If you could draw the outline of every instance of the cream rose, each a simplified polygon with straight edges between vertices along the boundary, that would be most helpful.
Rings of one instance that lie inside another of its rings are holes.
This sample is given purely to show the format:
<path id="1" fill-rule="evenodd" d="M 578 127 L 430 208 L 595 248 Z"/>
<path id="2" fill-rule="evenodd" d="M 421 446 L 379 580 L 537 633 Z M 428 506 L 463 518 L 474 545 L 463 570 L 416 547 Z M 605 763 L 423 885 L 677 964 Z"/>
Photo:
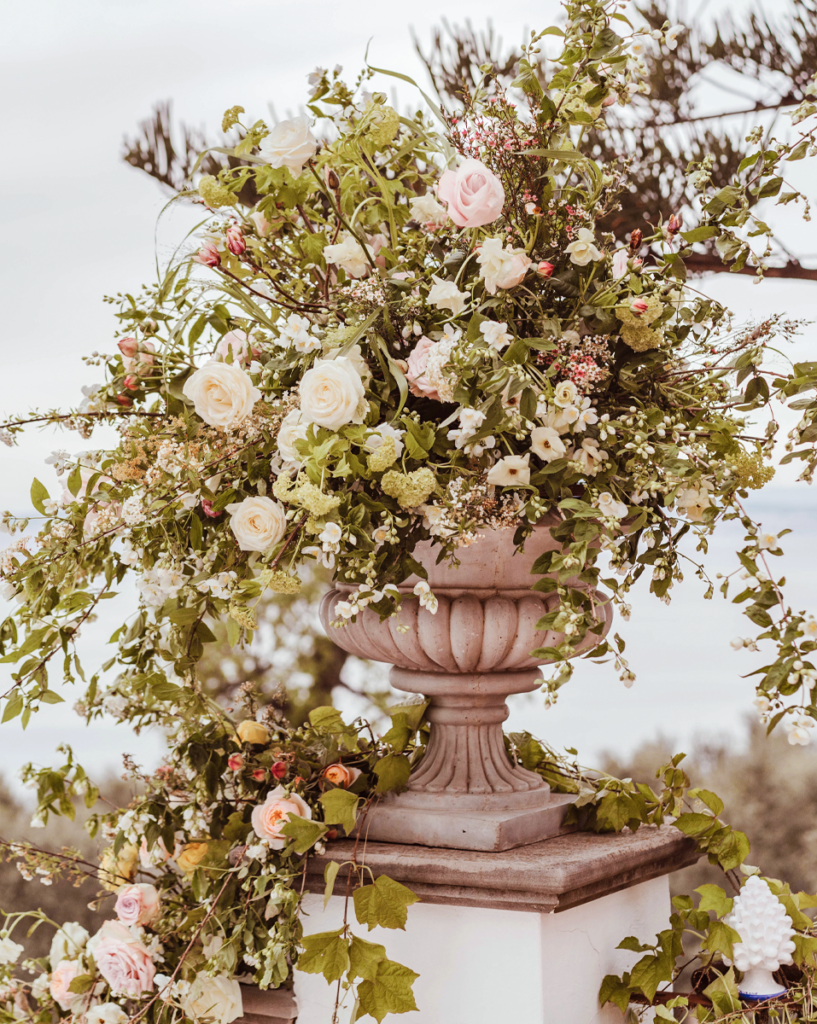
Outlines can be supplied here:
<path id="1" fill-rule="evenodd" d="M 530 478 L 529 455 L 522 456 L 510 455 L 501 459 L 492 467 L 487 476 L 487 482 L 492 485 L 510 487 L 529 484 Z"/>
<path id="2" fill-rule="evenodd" d="M 78 957 L 89 938 L 89 932 L 82 926 L 75 922 L 67 922 L 57 930 L 52 939 L 49 956 L 50 962 L 53 968 L 59 961 L 69 958 Z"/>
<path id="3" fill-rule="evenodd" d="M 203 1018 L 214 1019 L 217 1024 L 229 1024 L 243 1015 L 243 1003 L 241 991 L 238 981 L 224 973 L 213 977 L 201 974 L 197 976 L 183 1002 L 185 1013 L 195 1020 Z"/>
<path id="4" fill-rule="evenodd" d="M 366 276 L 371 271 L 371 264 L 367 256 L 367 250 L 370 258 L 374 259 L 374 253 L 371 247 L 367 245 L 365 249 L 350 233 L 345 233 L 340 243 L 324 246 L 323 254 L 326 261 L 342 268 L 352 277 L 359 278 Z"/>
<path id="5" fill-rule="evenodd" d="M 296 176 L 300 175 L 305 165 L 317 152 L 317 142 L 310 130 L 310 121 L 305 115 L 294 119 L 282 121 L 273 128 L 269 135 L 262 140 L 259 146 L 260 154 L 273 168 L 286 167 Z"/>
<path id="6" fill-rule="evenodd" d="M 440 204 L 431 192 L 424 195 L 412 197 L 409 202 L 411 218 L 431 229 L 443 226 L 449 221 L 448 210 Z"/>
<path id="7" fill-rule="evenodd" d="M 526 256 L 523 250 L 510 248 L 504 249 L 500 238 L 489 238 L 484 241 L 478 251 L 477 262 L 480 266 L 480 275 L 484 280 L 486 289 L 491 295 L 496 294 L 497 288 L 508 289 L 515 287 L 522 281 L 531 262 L 530 258 Z"/>
<path id="8" fill-rule="evenodd" d="M 350 423 L 361 424 L 365 417 L 366 407 L 364 386 L 359 372 L 351 359 L 340 356 L 333 359 L 317 360 L 312 368 L 305 373 L 299 385 L 300 407 L 306 422 L 317 424 L 331 430 L 337 430 Z"/>
<path id="9" fill-rule="evenodd" d="M 184 395 L 194 403 L 195 411 L 207 425 L 226 428 L 235 425 L 249 416 L 256 402 L 262 397 L 260 392 L 253 384 L 247 373 L 237 365 L 213 360 L 195 371 L 186 381 L 183 388 Z"/>
<path id="10" fill-rule="evenodd" d="M 574 405 L 578 394 L 578 390 L 576 385 L 573 381 L 567 380 L 559 383 L 556 388 L 554 394 L 554 403 L 562 409 Z"/>
<path id="11" fill-rule="evenodd" d="M 279 834 L 291 817 L 300 817 L 310 821 L 312 817 L 311 809 L 301 797 L 293 793 L 287 793 L 283 786 L 278 786 L 267 794 L 265 802 L 256 806 L 252 811 L 251 820 L 255 834 L 269 845 L 271 849 L 278 850 L 283 848 L 287 838 Z"/>
<path id="12" fill-rule="evenodd" d="M 278 450 L 281 456 L 286 462 L 295 463 L 299 465 L 303 462 L 303 458 L 295 447 L 295 440 L 305 440 L 308 424 L 304 422 L 302 412 L 298 409 L 293 409 L 283 419 L 280 426 L 277 439 Z"/>
<path id="13" fill-rule="evenodd" d="M 250 744 L 264 744 L 269 742 L 270 738 L 270 732 L 264 724 L 248 719 L 241 722 L 237 729 L 237 735 L 242 742 Z"/>
<path id="14" fill-rule="evenodd" d="M 239 548 L 243 551 L 266 552 L 282 539 L 286 529 L 286 518 L 283 506 L 269 498 L 262 496 L 245 498 L 242 502 L 228 505 L 226 510 L 231 514 L 230 526 L 238 542 Z"/>

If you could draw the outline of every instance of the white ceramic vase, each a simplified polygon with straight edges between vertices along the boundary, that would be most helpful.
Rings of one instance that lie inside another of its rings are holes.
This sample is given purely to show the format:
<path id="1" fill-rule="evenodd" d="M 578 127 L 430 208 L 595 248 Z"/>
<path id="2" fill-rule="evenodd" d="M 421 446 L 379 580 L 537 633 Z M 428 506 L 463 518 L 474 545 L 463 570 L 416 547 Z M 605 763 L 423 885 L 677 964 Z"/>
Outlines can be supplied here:
<path id="1" fill-rule="evenodd" d="M 476 542 L 458 550 L 459 567 L 435 562 L 440 549 L 429 542 L 419 545 L 414 555 L 428 571 L 428 581 L 440 604 L 433 615 L 412 595 L 416 577 L 399 586 L 404 595 L 400 617 L 382 620 L 368 608 L 342 628 L 332 627 L 336 605 L 349 591 L 338 584 L 323 598 L 320 618 L 335 644 L 360 657 L 393 664 L 389 679 L 396 689 L 428 697 L 431 728 L 427 752 L 404 793 L 381 801 L 366 821 L 368 839 L 472 850 L 503 850 L 557 835 L 571 796 L 553 793 L 541 777 L 511 763 L 504 748 L 502 725 L 508 715 L 506 696 L 535 690 L 541 685 L 540 660 L 529 655 L 534 648 L 558 645 L 564 637 L 535 627 L 558 600 L 555 595 L 531 591 L 531 566 L 542 553 L 559 548 L 545 523 L 535 529 L 523 552 L 514 554 L 513 529 L 484 531 Z M 598 644 L 611 625 L 612 607 L 604 598 L 585 587 L 604 623 L 602 635 L 588 634 L 576 653 Z"/>

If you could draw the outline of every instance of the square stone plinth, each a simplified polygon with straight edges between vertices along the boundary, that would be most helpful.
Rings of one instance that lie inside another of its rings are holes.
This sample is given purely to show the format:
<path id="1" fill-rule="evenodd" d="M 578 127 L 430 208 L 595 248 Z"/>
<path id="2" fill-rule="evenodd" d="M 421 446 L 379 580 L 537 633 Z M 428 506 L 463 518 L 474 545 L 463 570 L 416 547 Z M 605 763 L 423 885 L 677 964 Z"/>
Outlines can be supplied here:
<path id="1" fill-rule="evenodd" d="M 648 826 L 634 833 L 606 834 L 575 832 L 502 852 L 484 852 L 347 840 L 329 843 L 323 856 L 309 856 L 305 889 L 318 894 L 324 891 L 323 871 L 329 861 L 345 862 L 354 859 L 370 868 L 376 877 L 382 873 L 408 886 L 427 903 L 551 913 L 561 911 L 693 864 L 701 855 L 694 843 L 674 828 Z M 340 894 L 349 868 L 341 868 L 334 891 Z"/>
<path id="2" fill-rule="evenodd" d="M 263 991 L 252 985 L 241 985 L 243 1008 L 243 1015 L 238 1019 L 237 1024 L 294 1024 L 298 1015 L 296 1000 L 292 990 L 282 989 Z"/>

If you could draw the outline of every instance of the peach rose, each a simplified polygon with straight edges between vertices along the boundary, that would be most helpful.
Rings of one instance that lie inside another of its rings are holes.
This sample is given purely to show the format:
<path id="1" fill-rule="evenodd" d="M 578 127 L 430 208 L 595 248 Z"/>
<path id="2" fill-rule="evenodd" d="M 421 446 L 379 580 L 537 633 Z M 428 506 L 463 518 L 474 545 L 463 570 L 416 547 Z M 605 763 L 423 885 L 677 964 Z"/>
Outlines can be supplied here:
<path id="1" fill-rule="evenodd" d="M 283 786 L 278 786 L 268 794 L 264 803 L 256 806 L 252 811 L 251 822 L 256 835 L 263 841 L 267 842 L 271 849 L 277 850 L 283 848 L 287 838 L 279 834 L 291 817 L 300 817 L 310 821 L 312 817 L 311 809 L 301 797 L 293 793 L 287 793 Z"/>
<path id="2" fill-rule="evenodd" d="M 430 384 L 426 376 L 428 357 L 435 347 L 437 343 L 423 335 L 409 356 L 406 377 L 411 393 L 418 397 L 427 397 L 440 402 L 438 390 Z"/>
<path id="3" fill-rule="evenodd" d="M 61 960 L 52 971 L 50 982 L 50 992 L 55 1001 L 64 1011 L 68 1011 L 74 994 L 69 991 L 69 986 L 79 973 L 79 965 L 77 960 Z"/>
<path id="4" fill-rule="evenodd" d="M 238 737 L 242 742 L 252 744 L 264 744 L 269 742 L 270 738 L 270 733 L 266 726 L 253 720 L 248 719 L 241 722 L 237 729 L 237 733 Z"/>
<path id="5" fill-rule="evenodd" d="M 335 785 L 347 788 L 354 783 L 361 773 L 360 769 L 348 767 L 340 763 L 335 763 L 325 767 L 321 774 L 321 778 Z"/>
<path id="6" fill-rule="evenodd" d="M 120 889 L 115 904 L 115 910 L 118 920 L 125 925 L 147 925 L 153 922 L 159 914 L 160 906 L 160 897 L 156 888 L 152 884 L 140 883 L 124 886 Z"/>
<path id="7" fill-rule="evenodd" d="M 481 162 L 474 159 L 467 159 L 455 170 L 447 170 L 443 174 L 438 185 L 437 192 L 440 199 L 447 204 L 449 216 L 460 227 L 479 227 L 490 223 L 496 219 L 502 211 L 505 195 L 501 180 Z"/>
<path id="8" fill-rule="evenodd" d="M 106 921 L 98 934 L 100 938 L 94 947 L 93 954 L 99 972 L 108 983 L 113 993 L 125 995 L 135 998 L 145 992 L 153 989 L 155 970 L 148 951 L 142 943 L 136 939 L 125 926 L 116 922 Z"/>
<path id="9" fill-rule="evenodd" d="M 185 844 L 181 853 L 177 856 L 176 860 L 179 867 L 184 873 L 192 873 L 201 861 L 206 856 L 208 849 L 208 843 L 204 842 L 194 843 Z"/>

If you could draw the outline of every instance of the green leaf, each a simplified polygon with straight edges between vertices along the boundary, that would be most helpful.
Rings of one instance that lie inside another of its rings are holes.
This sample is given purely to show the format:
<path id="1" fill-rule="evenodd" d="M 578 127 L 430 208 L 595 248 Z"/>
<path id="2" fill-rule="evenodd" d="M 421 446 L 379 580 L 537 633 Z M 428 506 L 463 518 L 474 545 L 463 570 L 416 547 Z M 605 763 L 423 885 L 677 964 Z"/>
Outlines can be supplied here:
<path id="1" fill-rule="evenodd" d="M 48 704 L 56 704 L 64 702 L 64 698 L 55 692 L 50 690 L 46 690 L 37 696 L 41 702 Z"/>
<path id="2" fill-rule="evenodd" d="M 351 834 L 354 828 L 357 815 L 357 809 L 360 799 L 358 795 L 342 788 L 336 788 L 323 793 L 319 799 L 324 809 L 324 821 L 328 824 L 338 824 L 343 827 L 347 835 Z"/>
<path id="3" fill-rule="evenodd" d="M 384 945 L 373 943 L 353 935 L 351 939 L 350 952 L 350 973 L 352 978 L 359 977 L 365 980 L 374 981 L 376 977 L 379 964 L 386 959 L 386 953 Z"/>
<path id="4" fill-rule="evenodd" d="M 715 794 L 711 791 L 699 788 L 696 788 L 689 791 L 690 798 L 701 800 L 717 817 L 723 811 L 724 805 L 722 800 Z"/>
<path id="5" fill-rule="evenodd" d="M 714 884 L 704 884 L 693 891 L 700 893 L 701 898 L 698 909 L 702 911 L 713 911 L 720 918 L 731 911 L 734 902 L 732 898 L 728 897 L 722 888 Z"/>
<path id="6" fill-rule="evenodd" d="M 719 952 L 729 959 L 733 959 L 733 943 L 742 941 L 739 933 L 721 920 L 715 920 L 710 923 L 707 934 L 702 946 L 712 952 Z"/>
<path id="7" fill-rule="evenodd" d="M 69 984 L 69 992 L 77 994 L 83 994 L 87 992 L 93 987 L 95 979 L 92 974 L 83 974 L 75 977 Z"/>
<path id="8" fill-rule="evenodd" d="M 353 896 L 356 916 L 359 923 L 368 925 L 370 931 L 377 926 L 404 930 L 407 917 L 407 908 L 421 899 L 409 889 L 385 875 L 380 875 L 374 883 L 356 889 Z"/>
<path id="9" fill-rule="evenodd" d="M 734 969 L 730 967 L 726 975 L 720 976 L 705 989 L 704 993 L 712 1002 L 714 1007 L 721 1013 L 726 1014 L 741 1010 L 741 1003 L 734 975 Z"/>
<path id="10" fill-rule="evenodd" d="M 293 839 L 291 850 L 298 854 L 303 854 L 308 850 L 326 833 L 327 829 L 323 823 L 311 821 L 297 816 L 291 816 L 286 825 L 279 830 L 281 834 Z"/>
<path id="11" fill-rule="evenodd" d="M 49 500 L 49 493 L 43 484 L 35 477 L 31 486 L 30 495 L 32 504 L 37 511 L 42 515 L 48 515 L 44 506 L 45 501 Z"/>
<path id="12" fill-rule="evenodd" d="M 82 480 L 80 468 L 77 464 L 67 478 L 67 487 L 70 493 L 75 497 L 77 496 L 82 485 Z"/>
<path id="13" fill-rule="evenodd" d="M 322 706 L 312 710 L 309 714 L 309 719 L 310 723 L 315 730 L 320 733 L 340 733 L 346 731 L 346 726 L 338 710 L 330 706 Z"/>
<path id="14" fill-rule="evenodd" d="M 623 1014 L 625 1013 L 630 1002 L 630 989 L 618 976 L 612 975 L 607 975 L 603 980 L 599 995 L 599 1004 L 602 1008 L 610 1001 L 619 1008 Z"/>
<path id="15" fill-rule="evenodd" d="M 237 811 L 231 813 L 226 824 L 222 830 L 222 837 L 232 843 L 241 842 L 249 835 L 252 830 L 252 826 L 248 823 L 244 821 L 241 812 Z"/>
<path id="16" fill-rule="evenodd" d="M 672 824 L 686 835 L 694 836 L 699 835 L 709 829 L 715 824 L 715 820 L 711 815 L 700 813 L 684 813 Z"/>
<path id="17" fill-rule="evenodd" d="M 397 754 L 390 754 L 376 762 L 374 771 L 378 779 L 376 790 L 379 793 L 402 790 L 407 785 L 411 771 L 410 761 L 405 756 Z"/>
<path id="18" fill-rule="evenodd" d="M 326 866 L 324 872 L 325 887 L 324 900 L 324 910 L 328 905 L 328 903 L 333 893 L 335 881 L 341 865 L 335 861 L 330 861 Z"/>
<path id="19" fill-rule="evenodd" d="M 23 696 L 18 692 L 14 692 L 8 699 L 2 717 L 2 724 L 13 719 L 20 714 L 23 708 Z"/>
<path id="20" fill-rule="evenodd" d="M 413 983 L 420 976 L 408 968 L 389 960 L 384 960 L 378 966 L 375 981 L 365 980 L 358 987 L 359 1008 L 356 1015 L 356 1020 L 369 1014 L 379 1022 L 389 1013 L 402 1013 L 418 1010 L 412 990 Z"/>
<path id="21" fill-rule="evenodd" d="M 303 951 L 298 957 L 297 968 L 306 973 L 322 974 L 328 982 L 338 981 L 349 969 L 349 941 L 341 937 L 342 928 L 334 931 L 306 936 L 302 938 Z"/>
<path id="22" fill-rule="evenodd" d="M 652 1000 L 661 982 L 672 980 L 672 960 L 663 954 L 650 954 L 638 961 L 632 970 L 630 978 L 630 987 L 640 989 L 648 1000 Z"/>
<path id="23" fill-rule="evenodd" d="M 708 239 L 714 237 L 719 233 L 719 229 L 714 225 L 703 225 L 685 232 L 681 232 L 681 236 L 690 244 Z"/>

